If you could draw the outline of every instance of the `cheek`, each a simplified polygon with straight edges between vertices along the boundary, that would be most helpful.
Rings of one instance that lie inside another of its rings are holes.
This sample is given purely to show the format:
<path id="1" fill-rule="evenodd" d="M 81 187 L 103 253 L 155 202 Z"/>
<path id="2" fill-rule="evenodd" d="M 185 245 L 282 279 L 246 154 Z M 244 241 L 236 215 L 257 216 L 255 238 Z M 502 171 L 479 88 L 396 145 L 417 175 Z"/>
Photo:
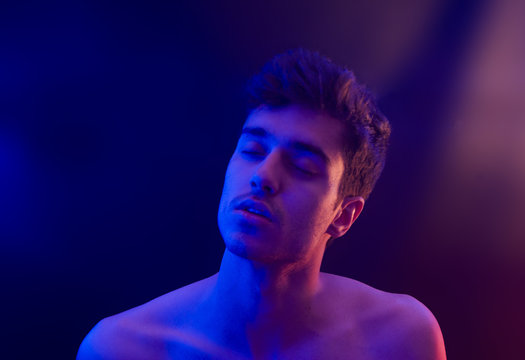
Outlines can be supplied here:
<path id="1" fill-rule="evenodd" d="M 230 162 L 227 168 L 224 181 L 223 190 L 223 195 L 229 193 L 230 191 L 236 187 L 236 181 L 238 181 L 238 173 L 239 172 L 235 171 L 235 165 Z"/>
<path id="2" fill-rule="evenodd" d="M 240 195 L 242 190 L 241 188 L 243 180 L 241 172 L 237 169 L 236 163 L 233 158 L 230 161 L 226 170 L 222 192 L 219 209 L 226 207 L 233 198 Z"/>
<path id="3" fill-rule="evenodd" d="M 283 204 L 288 204 L 287 214 L 289 213 L 293 222 L 298 226 L 307 228 L 311 226 L 311 224 L 315 223 L 319 215 L 322 211 L 320 209 L 321 205 L 319 202 L 319 195 L 306 189 L 302 189 L 296 188 L 296 191 L 288 197 L 283 199 Z"/>
<path id="4" fill-rule="evenodd" d="M 299 197 L 294 200 L 295 208 L 297 223 L 296 225 L 310 231 L 319 231 L 323 232 L 329 225 L 332 219 L 334 208 L 334 202 L 336 200 L 331 198 L 335 196 L 326 196 L 328 195 L 319 196 L 319 192 L 312 191 L 305 193 L 304 197 Z"/>

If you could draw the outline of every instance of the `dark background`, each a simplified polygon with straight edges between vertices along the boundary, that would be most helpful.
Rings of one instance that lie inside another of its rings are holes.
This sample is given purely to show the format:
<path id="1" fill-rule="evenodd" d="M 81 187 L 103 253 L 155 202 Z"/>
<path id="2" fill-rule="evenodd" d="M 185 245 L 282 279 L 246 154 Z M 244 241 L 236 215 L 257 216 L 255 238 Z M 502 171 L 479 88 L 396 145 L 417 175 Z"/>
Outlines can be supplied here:
<path id="1" fill-rule="evenodd" d="M 346 238 L 339 240 L 327 251 L 322 270 L 361 280 L 382 290 L 412 294 L 431 309 L 442 327 L 449 359 L 518 359 L 522 353 L 525 293 L 524 169 L 525 115 L 523 108 L 525 77 L 519 72 L 525 60 L 519 25 L 525 22 L 520 1 L 389 0 L 358 1 L 175 1 L 169 2 L 35 1 L 3 2 L 0 6 L 0 246 L 2 326 L 0 357 L 7 359 L 73 358 L 83 337 L 100 319 L 135 306 L 167 292 L 217 272 L 224 247 L 216 225 L 216 213 L 226 166 L 245 116 L 242 91 L 245 81 L 270 57 L 291 47 L 313 48 L 350 68 L 376 92 L 393 128 L 392 145 L 384 172 L 363 213 Z"/>

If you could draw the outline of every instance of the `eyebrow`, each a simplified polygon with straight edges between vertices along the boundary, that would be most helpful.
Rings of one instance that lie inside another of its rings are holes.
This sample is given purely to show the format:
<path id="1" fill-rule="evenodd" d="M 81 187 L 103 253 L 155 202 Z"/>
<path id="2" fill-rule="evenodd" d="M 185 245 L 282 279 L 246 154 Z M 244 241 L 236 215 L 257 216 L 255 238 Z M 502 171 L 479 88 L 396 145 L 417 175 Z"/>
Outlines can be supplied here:
<path id="1" fill-rule="evenodd" d="M 289 143 L 290 147 L 296 150 L 304 152 L 308 152 L 313 154 L 319 157 L 326 164 L 330 164 L 330 159 L 322 149 L 315 145 L 301 141 L 292 139 Z M 272 136 L 268 131 L 263 128 L 259 127 L 246 127 L 242 129 L 241 134 L 245 134 L 260 138 L 267 138 Z"/>
<path id="2" fill-rule="evenodd" d="M 256 137 L 259 137 L 264 138 L 269 137 L 269 133 L 263 128 L 259 127 L 244 127 L 242 130 L 241 134 L 245 134 L 252 135 Z"/>

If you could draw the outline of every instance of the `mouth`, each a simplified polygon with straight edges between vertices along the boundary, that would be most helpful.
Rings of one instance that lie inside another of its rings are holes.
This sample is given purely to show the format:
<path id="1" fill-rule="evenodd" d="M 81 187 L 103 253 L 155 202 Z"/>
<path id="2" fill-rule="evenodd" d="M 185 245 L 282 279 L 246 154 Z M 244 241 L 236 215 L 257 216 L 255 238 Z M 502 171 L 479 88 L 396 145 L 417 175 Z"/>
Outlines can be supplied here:
<path id="1" fill-rule="evenodd" d="M 264 203 L 256 201 L 249 199 L 243 201 L 235 207 L 235 210 L 239 210 L 251 215 L 265 219 L 272 222 L 272 217 L 271 213 L 268 208 Z"/>

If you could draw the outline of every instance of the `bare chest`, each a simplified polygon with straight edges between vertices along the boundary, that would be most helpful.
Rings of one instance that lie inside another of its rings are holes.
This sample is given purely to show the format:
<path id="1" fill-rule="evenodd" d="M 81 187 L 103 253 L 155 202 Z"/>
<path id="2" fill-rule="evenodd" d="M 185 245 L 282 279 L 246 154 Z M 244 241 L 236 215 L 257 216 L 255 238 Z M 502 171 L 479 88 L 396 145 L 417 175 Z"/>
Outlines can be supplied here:
<path id="1" fill-rule="evenodd" d="M 387 345 L 376 339 L 359 331 L 334 331 L 331 333 L 325 333 L 316 340 L 309 339 L 285 351 L 276 358 L 288 360 L 297 359 L 320 359 L 341 360 L 345 359 L 360 360 L 367 360 L 386 359 L 395 360 L 396 357 L 384 355 L 388 353 L 393 355 Z"/>
<path id="2" fill-rule="evenodd" d="M 265 348 L 260 347 L 242 351 L 227 344 L 223 344 L 206 336 L 188 333 L 183 335 L 179 334 L 175 339 L 172 334 L 166 334 L 162 340 L 162 346 L 156 348 L 163 351 L 155 351 L 155 358 L 150 350 L 144 349 L 144 359 L 171 359 L 202 360 L 206 359 L 221 360 L 273 359 L 292 360 L 300 359 L 305 360 L 311 359 L 320 360 L 325 359 L 336 360 L 341 359 L 364 360 L 389 359 L 394 360 L 398 358 L 388 346 L 363 334 L 343 332 L 324 333 L 316 338 L 308 338 L 286 348 L 269 346 Z"/>

